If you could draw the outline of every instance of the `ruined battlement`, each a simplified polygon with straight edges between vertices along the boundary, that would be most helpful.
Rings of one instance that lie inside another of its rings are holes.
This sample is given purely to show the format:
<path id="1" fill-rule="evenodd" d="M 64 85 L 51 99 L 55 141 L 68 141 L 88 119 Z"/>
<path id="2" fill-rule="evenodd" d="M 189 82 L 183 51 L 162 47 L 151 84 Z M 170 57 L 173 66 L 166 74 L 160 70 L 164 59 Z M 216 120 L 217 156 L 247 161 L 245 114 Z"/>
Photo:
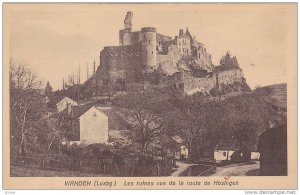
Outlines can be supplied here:
<path id="1" fill-rule="evenodd" d="M 156 32 L 156 28 L 152 27 L 145 27 L 141 29 L 141 31 L 142 33 L 147 32 Z"/>
<path id="2" fill-rule="evenodd" d="M 138 31 L 132 31 L 133 12 L 127 12 L 124 22 L 124 28 L 119 31 L 119 46 L 106 46 L 100 53 L 100 65 L 97 71 L 96 79 L 97 83 L 101 83 L 105 85 L 113 85 L 117 83 L 132 83 L 139 82 L 156 71 L 159 71 L 167 77 L 173 78 L 168 81 L 173 82 L 178 88 L 183 90 L 187 93 L 197 90 L 202 90 L 209 91 L 210 89 L 218 87 L 219 84 L 230 84 L 243 81 L 243 72 L 238 66 L 236 57 L 231 58 L 229 54 L 225 55 L 221 60 L 220 65 L 215 67 L 212 63 L 211 56 L 206 50 L 205 45 L 196 40 L 191 34 L 187 27 L 186 30 L 180 29 L 178 35 L 173 38 L 169 36 L 158 33 L 156 27 L 143 27 Z"/>
<path id="3" fill-rule="evenodd" d="M 107 56 L 119 57 L 123 57 L 127 56 L 131 57 L 135 55 L 137 56 L 141 55 L 140 50 L 141 50 L 141 46 L 139 43 L 138 45 L 130 46 L 110 46 L 104 47 L 104 49 L 99 53 L 102 53 Z"/>

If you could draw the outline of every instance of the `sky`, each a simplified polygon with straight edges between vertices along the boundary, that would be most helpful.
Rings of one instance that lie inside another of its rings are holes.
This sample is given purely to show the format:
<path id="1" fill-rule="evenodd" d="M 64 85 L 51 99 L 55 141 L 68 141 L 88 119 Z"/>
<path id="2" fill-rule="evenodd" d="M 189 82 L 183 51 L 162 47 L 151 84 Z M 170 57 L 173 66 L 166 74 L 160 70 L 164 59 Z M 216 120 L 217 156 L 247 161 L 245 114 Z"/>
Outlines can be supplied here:
<path id="1" fill-rule="evenodd" d="M 152 26 L 157 28 L 157 32 L 174 37 L 179 33 L 179 29 L 188 27 L 191 34 L 196 36 L 197 40 L 205 44 L 208 52 L 212 55 L 213 64 L 218 65 L 221 57 L 228 51 L 237 58 L 243 71 L 247 82 L 251 88 L 285 82 L 287 81 L 287 71 L 291 37 L 294 32 L 291 17 L 291 6 L 284 4 L 253 4 L 249 5 L 241 4 L 158 4 L 145 5 L 141 4 L 109 4 L 13 4 L 4 8 L 7 23 L 5 27 L 9 34 L 8 42 L 9 48 L 9 55 L 15 63 L 27 64 L 46 84 L 48 80 L 54 89 L 62 88 L 62 79 L 73 73 L 78 74 L 80 66 L 81 83 L 87 79 L 87 66 L 91 75 L 94 59 L 97 65 L 100 65 L 99 55 L 104 46 L 118 45 L 119 30 L 123 28 L 123 22 L 127 11 L 133 11 L 133 30 L 139 30 L 143 27 Z"/>

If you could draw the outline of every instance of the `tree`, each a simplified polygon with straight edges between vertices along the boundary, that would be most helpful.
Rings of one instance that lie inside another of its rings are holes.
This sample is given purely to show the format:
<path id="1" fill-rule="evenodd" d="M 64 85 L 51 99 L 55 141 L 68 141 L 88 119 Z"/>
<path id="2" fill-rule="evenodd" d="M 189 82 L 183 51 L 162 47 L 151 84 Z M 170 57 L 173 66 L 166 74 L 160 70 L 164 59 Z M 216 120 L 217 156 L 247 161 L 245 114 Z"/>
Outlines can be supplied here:
<path id="1" fill-rule="evenodd" d="M 146 90 L 141 92 L 132 92 L 122 97 L 115 102 L 121 108 L 130 130 L 125 132 L 125 136 L 129 138 L 133 143 L 138 145 L 141 152 L 145 152 L 147 148 L 148 144 L 152 143 L 160 136 L 166 133 L 170 130 L 170 126 L 169 119 L 171 117 L 172 109 L 168 101 L 168 98 L 159 92 L 154 90 Z"/>
<path id="2" fill-rule="evenodd" d="M 48 80 L 45 88 L 45 93 L 46 95 L 50 95 L 51 94 L 53 89 Z"/>
<path id="3" fill-rule="evenodd" d="M 62 143 L 64 141 L 65 141 L 66 136 L 71 134 L 70 128 L 71 128 L 69 123 L 67 123 L 67 116 L 61 113 L 58 113 L 57 116 L 40 120 L 35 124 L 32 131 L 31 132 L 32 136 L 30 137 L 35 137 L 35 139 L 31 141 L 35 144 L 35 146 L 39 152 L 48 152 L 53 151 L 61 153 Z"/>
<path id="4" fill-rule="evenodd" d="M 256 132 L 258 128 L 258 126 L 255 122 L 250 120 L 247 116 L 238 116 L 238 118 L 236 118 L 234 122 L 234 126 L 231 128 L 233 129 L 231 135 L 232 133 L 233 142 L 235 142 L 238 148 L 238 151 L 241 153 L 246 154 L 250 152 L 251 152 L 251 148 L 256 144 L 257 140 Z"/>
<path id="5" fill-rule="evenodd" d="M 190 97 L 185 99 L 182 103 L 180 107 L 180 113 L 177 114 L 178 118 L 173 120 L 176 122 L 177 120 L 177 129 L 178 135 L 184 139 L 187 144 L 189 152 L 189 159 L 194 160 L 198 160 L 199 158 L 209 156 L 217 142 L 220 134 L 218 132 L 223 121 L 220 120 L 223 113 L 221 108 L 217 107 L 203 98 L 197 97 Z"/>
<path id="6" fill-rule="evenodd" d="M 11 123 L 16 122 L 11 128 L 12 137 L 16 140 L 20 140 L 17 148 L 19 154 L 27 154 L 27 147 L 29 131 L 34 123 L 36 123 L 43 115 L 45 111 L 45 102 L 43 97 L 40 92 L 41 82 L 37 77 L 38 76 L 34 73 L 24 65 L 14 65 L 11 60 L 10 65 L 10 109 Z"/>

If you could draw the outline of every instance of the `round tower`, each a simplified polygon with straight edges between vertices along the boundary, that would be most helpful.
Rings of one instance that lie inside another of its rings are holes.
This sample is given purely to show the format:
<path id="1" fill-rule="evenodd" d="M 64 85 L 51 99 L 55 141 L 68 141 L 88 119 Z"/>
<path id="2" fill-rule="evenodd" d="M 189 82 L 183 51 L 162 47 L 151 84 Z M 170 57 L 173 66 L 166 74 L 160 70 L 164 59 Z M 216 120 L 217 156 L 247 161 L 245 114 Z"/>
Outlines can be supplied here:
<path id="1" fill-rule="evenodd" d="M 142 28 L 141 32 L 142 36 L 142 63 L 144 70 L 144 72 L 148 73 L 153 71 L 153 70 L 157 69 L 157 65 L 156 42 L 156 28 L 152 27 L 144 27 L 146 28 Z"/>

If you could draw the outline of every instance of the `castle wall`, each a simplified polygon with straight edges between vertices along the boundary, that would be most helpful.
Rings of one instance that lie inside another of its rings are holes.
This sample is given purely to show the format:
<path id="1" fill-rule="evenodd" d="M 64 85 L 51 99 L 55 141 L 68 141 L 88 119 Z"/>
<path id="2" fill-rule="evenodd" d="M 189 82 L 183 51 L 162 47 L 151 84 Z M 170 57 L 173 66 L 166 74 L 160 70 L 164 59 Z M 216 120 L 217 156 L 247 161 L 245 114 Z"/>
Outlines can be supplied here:
<path id="1" fill-rule="evenodd" d="M 226 84 L 233 84 L 235 82 L 242 82 L 243 77 L 243 73 L 242 69 L 228 69 L 230 70 L 225 70 L 218 72 L 218 81 L 221 85 L 221 83 Z"/>
<path id="2" fill-rule="evenodd" d="M 103 84 L 111 84 L 116 83 L 121 81 L 128 83 L 133 82 L 137 82 L 139 75 L 141 75 L 141 66 L 142 62 L 141 49 L 141 45 L 137 45 L 133 46 L 122 46 L 106 47 L 101 51 L 100 56 L 101 69 L 100 73 L 100 77 L 103 81 Z"/>
<path id="3" fill-rule="evenodd" d="M 157 45 L 157 51 L 159 52 L 163 52 L 163 43 L 167 41 L 171 41 L 173 40 L 172 37 L 166 36 L 158 33 L 156 34 L 157 40 L 156 39 Z"/>
<path id="4" fill-rule="evenodd" d="M 242 70 L 238 68 L 232 69 L 228 69 L 225 67 L 213 68 L 211 60 L 211 55 L 207 53 L 204 45 L 192 38 L 188 30 L 184 34 L 181 28 L 179 34 L 174 41 L 171 37 L 156 33 L 156 28 L 152 27 L 145 27 L 138 31 L 132 32 L 132 12 L 128 12 L 124 21 L 124 29 L 119 31 L 119 46 L 105 47 L 100 53 L 100 65 L 93 79 L 86 83 L 96 89 L 97 93 L 103 91 L 103 88 L 113 87 L 119 83 L 130 85 L 134 83 L 139 83 L 143 78 L 143 73 L 150 73 L 160 68 L 169 78 L 165 81 L 169 84 L 174 84 L 177 89 L 182 89 L 189 94 L 194 91 L 208 91 L 221 84 L 230 84 L 243 81 L 243 74 Z"/>
<path id="5" fill-rule="evenodd" d="M 180 55 L 177 50 L 177 46 L 176 45 L 172 45 L 168 47 L 169 52 L 165 55 L 163 55 L 157 54 L 157 62 L 158 66 L 159 66 L 164 70 L 166 74 L 170 75 L 178 71 L 176 67 L 179 60 L 181 56 Z"/>
<path id="6" fill-rule="evenodd" d="M 132 32 L 129 30 L 120 30 L 119 33 L 119 45 L 122 46 L 130 46 L 135 45 L 141 42 L 142 38 L 141 31 Z"/>
<path id="7" fill-rule="evenodd" d="M 191 75 L 187 73 L 185 73 L 183 77 L 184 87 L 184 91 L 189 94 L 193 91 L 208 91 L 214 88 L 215 86 L 215 80 L 213 77 L 207 78 L 196 78 Z"/>
<path id="8" fill-rule="evenodd" d="M 210 73 L 212 70 L 212 66 L 211 55 L 208 53 L 207 53 L 205 48 L 199 47 L 196 51 L 195 49 L 195 54 L 197 58 L 196 62 L 199 66 L 200 67 L 204 69 L 209 71 Z"/>

